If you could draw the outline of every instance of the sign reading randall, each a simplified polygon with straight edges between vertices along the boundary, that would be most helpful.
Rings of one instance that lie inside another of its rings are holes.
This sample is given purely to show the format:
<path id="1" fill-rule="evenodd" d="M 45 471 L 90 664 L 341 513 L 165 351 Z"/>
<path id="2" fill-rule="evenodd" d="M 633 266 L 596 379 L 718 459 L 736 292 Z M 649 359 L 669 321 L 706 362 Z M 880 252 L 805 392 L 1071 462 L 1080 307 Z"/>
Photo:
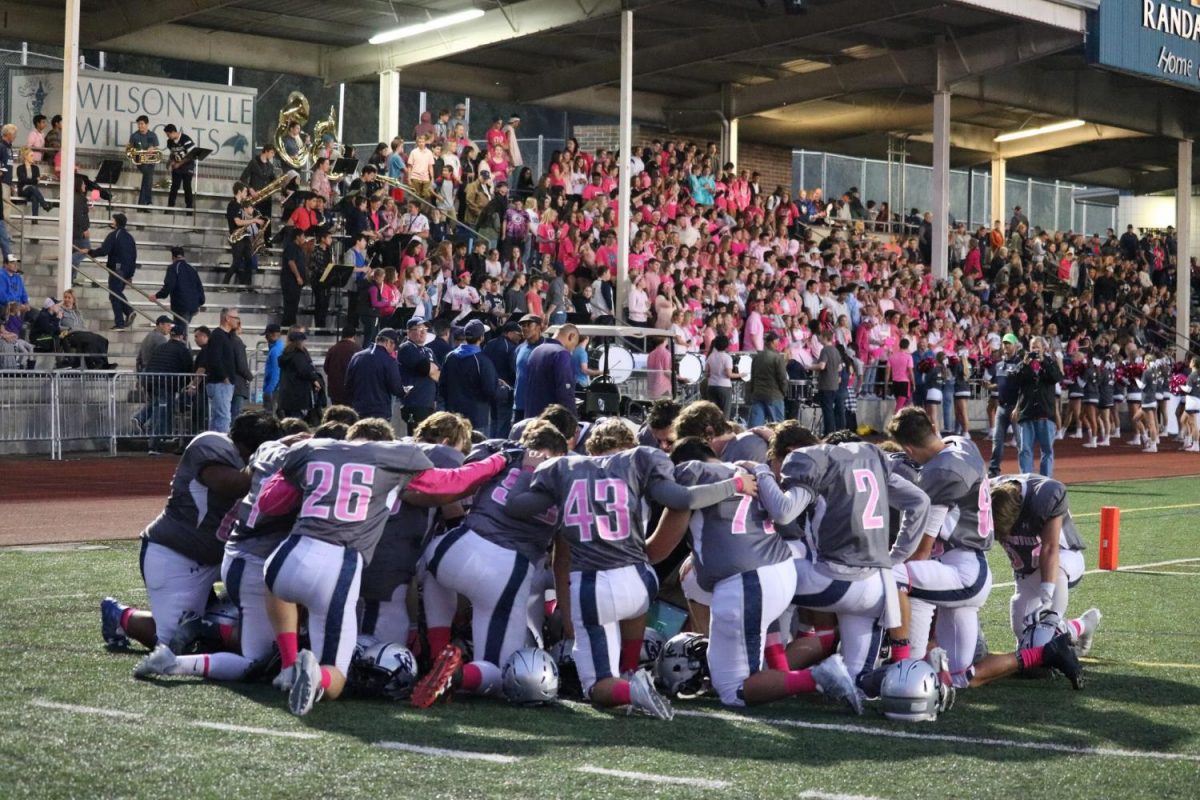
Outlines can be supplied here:
<path id="1" fill-rule="evenodd" d="M 1148 77 L 1178 85 L 1200 88 L 1200 0 L 1103 0 L 1096 11 L 1089 13 L 1089 30 L 1087 53 L 1090 62 L 1104 67 Z"/>

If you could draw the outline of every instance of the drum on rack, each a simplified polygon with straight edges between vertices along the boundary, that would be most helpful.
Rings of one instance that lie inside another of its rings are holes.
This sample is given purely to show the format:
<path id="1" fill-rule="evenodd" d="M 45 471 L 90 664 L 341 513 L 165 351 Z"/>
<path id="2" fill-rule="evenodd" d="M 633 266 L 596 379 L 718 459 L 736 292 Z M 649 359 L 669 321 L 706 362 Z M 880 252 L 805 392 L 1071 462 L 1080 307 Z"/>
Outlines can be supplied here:
<path id="1" fill-rule="evenodd" d="M 703 376 L 704 372 L 704 362 L 701 356 L 697 354 L 689 353 L 683 356 L 678 366 L 678 375 L 681 380 L 693 385 L 698 384 Z"/>
<path id="2" fill-rule="evenodd" d="M 626 383 L 632 376 L 635 364 L 634 356 L 629 349 L 619 345 L 608 345 L 606 354 L 605 348 L 599 348 L 594 352 L 597 359 L 597 368 L 607 373 L 613 383 L 618 385 Z"/>

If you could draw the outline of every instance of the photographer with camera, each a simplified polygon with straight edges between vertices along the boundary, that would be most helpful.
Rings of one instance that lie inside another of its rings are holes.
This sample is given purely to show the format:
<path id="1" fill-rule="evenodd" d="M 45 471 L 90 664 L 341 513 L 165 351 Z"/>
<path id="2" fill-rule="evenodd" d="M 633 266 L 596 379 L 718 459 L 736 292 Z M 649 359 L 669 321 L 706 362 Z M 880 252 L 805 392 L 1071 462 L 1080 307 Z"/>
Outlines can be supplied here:
<path id="1" fill-rule="evenodd" d="M 1018 448 L 1019 469 L 1023 473 L 1031 473 L 1033 469 L 1033 452 L 1035 441 L 1041 449 L 1040 474 L 1051 478 L 1053 469 L 1053 451 L 1056 429 L 1054 421 L 1055 397 L 1054 387 L 1062 378 L 1062 370 L 1055 355 L 1047 351 L 1043 337 L 1031 337 L 1029 348 L 1015 374 L 1009 378 L 1017 384 L 1018 399 L 1011 418 L 1019 427 Z"/>

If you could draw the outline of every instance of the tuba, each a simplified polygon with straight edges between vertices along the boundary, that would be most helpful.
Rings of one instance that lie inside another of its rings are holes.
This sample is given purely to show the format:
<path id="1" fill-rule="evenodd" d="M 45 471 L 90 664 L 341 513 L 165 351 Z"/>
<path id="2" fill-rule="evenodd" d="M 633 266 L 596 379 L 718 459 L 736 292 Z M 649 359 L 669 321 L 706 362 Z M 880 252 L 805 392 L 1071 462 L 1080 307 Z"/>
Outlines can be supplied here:
<path id="1" fill-rule="evenodd" d="M 128 144 L 125 150 L 125 155 L 135 166 L 157 164 L 161 162 L 162 158 L 161 151 L 148 149 L 144 150 L 137 149 L 134 145 Z"/>
<path id="2" fill-rule="evenodd" d="M 284 145 L 284 141 L 287 135 L 287 131 L 291 124 L 296 123 L 302 126 L 309 120 L 309 103 L 305 95 L 298 91 L 293 91 L 288 97 L 286 105 L 279 113 L 279 120 L 275 134 L 274 141 L 277 155 L 284 164 L 297 170 L 303 169 L 308 165 L 310 153 L 308 149 L 302 145 L 295 156 L 289 155 Z"/>
<path id="3" fill-rule="evenodd" d="M 337 139 L 337 118 L 335 108 L 331 105 L 328 117 L 315 124 L 312 133 L 312 143 L 310 151 L 311 163 L 315 164 L 318 159 L 323 157 L 334 160 L 340 157 L 343 149 L 341 144 Z M 330 180 L 336 180 L 335 176 L 331 175 Z"/>

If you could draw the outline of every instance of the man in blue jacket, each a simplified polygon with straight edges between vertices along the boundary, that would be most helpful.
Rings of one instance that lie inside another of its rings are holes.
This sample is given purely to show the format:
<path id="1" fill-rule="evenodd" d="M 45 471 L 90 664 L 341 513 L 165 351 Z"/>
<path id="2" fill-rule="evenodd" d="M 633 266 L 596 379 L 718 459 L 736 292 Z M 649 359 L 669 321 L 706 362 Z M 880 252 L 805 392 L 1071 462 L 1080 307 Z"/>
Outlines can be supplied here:
<path id="1" fill-rule="evenodd" d="M 427 327 L 423 318 L 414 316 L 407 323 L 407 339 L 397 349 L 397 359 L 403 384 L 408 388 L 402 410 L 402 417 L 410 433 L 435 410 L 438 383 L 440 371 L 434 354 L 424 343 L 427 332 Z"/>
<path id="2" fill-rule="evenodd" d="M 525 410 L 529 382 L 528 363 L 533 351 L 544 341 L 542 334 L 544 321 L 538 315 L 526 314 L 518 322 L 523 341 L 519 344 L 514 353 L 514 423 L 528 417 L 537 416 Z"/>
<path id="3" fill-rule="evenodd" d="M 100 247 L 88 250 L 76 248 L 94 258 L 107 257 L 107 267 L 110 271 L 108 285 L 114 318 L 113 330 L 122 330 L 133 324 L 133 310 L 126 301 L 124 293 L 125 286 L 131 282 L 137 267 L 137 249 L 133 236 L 126 230 L 127 218 L 125 214 L 118 212 L 112 215 L 110 225 L 112 229 Z"/>
<path id="4" fill-rule="evenodd" d="M 492 438 L 506 438 L 511 427 L 513 410 L 513 389 L 516 383 L 515 362 L 515 352 L 522 339 L 520 326 L 513 321 L 504 325 L 499 336 L 495 337 L 483 347 L 483 354 L 491 361 L 501 385 L 493 402 L 491 411 L 492 428 L 488 435 Z"/>
<path id="5" fill-rule="evenodd" d="M 269 323 L 264 330 L 264 337 L 268 345 L 267 355 L 264 370 L 262 403 L 264 411 L 274 416 L 277 409 L 277 393 L 281 376 L 279 358 L 283 351 L 285 345 L 281 325 L 277 323 Z"/>
<path id="6" fill-rule="evenodd" d="M 183 247 L 173 246 L 171 250 L 172 261 L 167 270 L 163 287 L 154 295 L 158 299 L 169 298 L 170 307 L 173 313 L 189 323 L 200 308 L 204 306 L 206 298 L 202 282 L 195 269 L 185 260 Z"/>
<path id="7" fill-rule="evenodd" d="M 376 417 L 391 421 L 393 397 L 402 399 L 405 395 L 404 384 L 396 355 L 401 335 L 393 328 L 384 328 L 377 333 L 374 345 L 356 353 L 351 359 L 347 368 L 346 387 L 352 406 L 361 418 Z"/>
<path id="8" fill-rule="evenodd" d="M 549 405 L 558 404 L 572 411 L 576 409 L 575 396 L 575 369 L 572 354 L 579 341 L 579 334 L 575 325 L 569 323 L 559 327 L 555 338 L 538 345 L 529 358 L 525 380 L 527 384 L 524 409 L 526 417 L 535 418 Z"/>
<path id="9" fill-rule="evenodd" d="M 447 411 L 461 414 L 470 420 L 474 429 L 482 433 L 488 432 L 491 406 L 499 390 L 497 373 L 490 359 L 482 353 L 480 345 L 486 331 L 484 324 L 479 320 L 472 320 L 464 327 L 465 342 L 449 353 L 445 358 L 439 383 L 439 393 L 443 400 Z"/>

